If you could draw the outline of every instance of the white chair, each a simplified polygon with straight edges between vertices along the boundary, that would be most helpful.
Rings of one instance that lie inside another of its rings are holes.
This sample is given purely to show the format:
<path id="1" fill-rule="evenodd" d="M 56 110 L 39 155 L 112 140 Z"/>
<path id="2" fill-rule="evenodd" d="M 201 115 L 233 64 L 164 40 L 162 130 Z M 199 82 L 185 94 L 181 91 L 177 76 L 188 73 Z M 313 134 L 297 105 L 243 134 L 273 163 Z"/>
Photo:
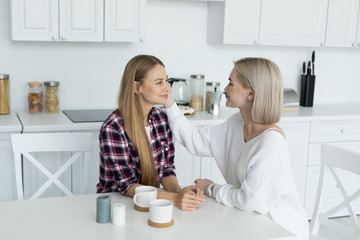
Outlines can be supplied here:
<path id="1" fill-rule="evenodd" d="M 349 196 L 336 172 L 333 168 L 338 168 L 360 175 L 360 144 L 348 150 L 346 147 L 339 147 L 332 145 L 323 144 L 321 147 L 321 168 L 318 189 L 312 220 L 310 225 L 311 239 L 319 239 L 319 225 L 323 225 L 339 233 L 348 239 L 360 240 L 360 227 L 359 222 L 353 208 L 352 202 L 360 195 L 360 182 L 353 182 L 359 189 Z M 321 208 L 323 191 L 324 189 L 323 185 L 326 184 L 326 172 L 327 168 L 335 180 L 342 195 L 345 200 L 323 213 Z M 344 209 L 345 207 L 348 211 L 351 223 L 346 226 L 328 218 L 339 211 Z"/>
<path id="2" fill-rule="evenodd" d="M 73 193 L 58 179 L 64 172 L 67 169 L 84 154 L 83 181 L 82 192 L 87 193 L 88 189 L 89 167 L 90 152 L 91 150 L 93 135 L 92 133 L 67 133 L 40 133 L 18 134 L 12 134 L 11 139 L 15 160 L 15 169 L 17 193 L 18 200 L 24 200 L 23 175 L 22 155 L 23 157 L 23 162 L 26 159 L 39 170 L 49 178 L 29 199 L 35 199 L 42 195 L 47 188 L 53 183 L 67 195 L 73 195 Z M 31 154 L 29 153 L 40 153 L 43 152 L 72 152 L 71 157 L 53 174 Z"/>

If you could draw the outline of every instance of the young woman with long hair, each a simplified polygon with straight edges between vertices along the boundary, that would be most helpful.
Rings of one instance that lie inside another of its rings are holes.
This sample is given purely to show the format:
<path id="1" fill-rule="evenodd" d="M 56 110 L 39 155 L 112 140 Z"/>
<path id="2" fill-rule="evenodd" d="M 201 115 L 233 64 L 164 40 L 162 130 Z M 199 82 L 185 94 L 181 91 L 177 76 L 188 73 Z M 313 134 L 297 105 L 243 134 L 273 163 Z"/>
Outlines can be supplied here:
<path id="1" fill-rule="evenodd" d="M 158 198 L 171 199 L 178 208 L 185 210 L 193 210 L 203 203 L 202 193 L 200 189 L 194 186 L 187 187 L 182 189 L 179 185 L 175 174 L 174 157 L 174 145 L 166 114 L 153 105 L 166 103 L 171 88 L 168 82 L 164 64 L 156 57 L 149 55 L 137 55 L 127 63 L 122 77 L 118 99 L 118 108 L 105 121 L 100 130 L 100 169 L 99 182 L 97 186 L 97 192 L 119 192 L 128 196 L 133 197 L 135 193 L 135 188 L 142 185 L 147 185 L 159 188 L 161 183 L 165 191 L 158 190 Z"/>

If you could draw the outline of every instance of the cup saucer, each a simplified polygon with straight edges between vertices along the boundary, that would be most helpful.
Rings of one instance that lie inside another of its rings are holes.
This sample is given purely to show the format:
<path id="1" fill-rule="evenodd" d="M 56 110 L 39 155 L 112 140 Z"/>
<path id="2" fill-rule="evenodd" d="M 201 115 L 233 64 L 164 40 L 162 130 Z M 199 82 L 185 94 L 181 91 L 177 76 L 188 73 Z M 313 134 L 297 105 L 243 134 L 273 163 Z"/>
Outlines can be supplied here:
<path id="1" fill-rule="evenodd" d="M 137 206 L 135 203 L 134 205 L 134 209 L 141 212 L 149 212 L 149 207 L 143 207 Z"/>
<path id="2" fill-rule="evenodd" d="M 170 222 L 166 223 L 158 223 L 152 222 L 149 218 L 148 220 L 148 224 L 153 227 L 160 228 L 164 228 L 172 226 L 174 224 L 174 220 L 172 219 Z"/>

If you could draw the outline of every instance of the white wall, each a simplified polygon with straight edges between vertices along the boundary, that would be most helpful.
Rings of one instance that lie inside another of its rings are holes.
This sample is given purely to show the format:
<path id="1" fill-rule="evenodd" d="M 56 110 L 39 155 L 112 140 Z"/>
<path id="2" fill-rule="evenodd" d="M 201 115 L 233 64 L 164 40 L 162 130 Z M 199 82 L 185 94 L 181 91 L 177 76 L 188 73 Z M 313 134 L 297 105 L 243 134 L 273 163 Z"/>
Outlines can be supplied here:
<path id="1" fill-rule="evenodd" d="M 0 0 L 0 73 L 10 74 L 11 111 L 27 110 L 27 81 L 44 81 L 53 80 L 60 81 L 60 97 L 62 109 L 72 109 L 111 108 L 116 106 L 117 93 L 123 69 L 129 59 L 138 54 L 152 54 L 160 58 L 165 64 L 169 77 L 178 77 L 189 78 L 190 74 L 199 73 L 205 74 L 206 81 L 220 81 L 222 88 L 226 86 L 228 76 L 232 67 L 232 61 L 247 56 L 259 56 L 268 58 L 278 63 L 284 78 L 284 86 L 299 90 L 299 77 L 303 60 L 309 60 L 313 49 L 307 48 L 273 47 L 225 45 L 206 44 L 207 14 L 207 4 L 203 2 L 190 2 L 158 0 L 148 0 L 147 9 L 147 30 L 145 43 L 77 43 L 55 42 L 16 42 L 10 40 L 10 27 L 9 0 Z M 317 79 L 314 104 L 348 102 L 360 102 L 360 49 L 316 48 L 316 71 Z"/>

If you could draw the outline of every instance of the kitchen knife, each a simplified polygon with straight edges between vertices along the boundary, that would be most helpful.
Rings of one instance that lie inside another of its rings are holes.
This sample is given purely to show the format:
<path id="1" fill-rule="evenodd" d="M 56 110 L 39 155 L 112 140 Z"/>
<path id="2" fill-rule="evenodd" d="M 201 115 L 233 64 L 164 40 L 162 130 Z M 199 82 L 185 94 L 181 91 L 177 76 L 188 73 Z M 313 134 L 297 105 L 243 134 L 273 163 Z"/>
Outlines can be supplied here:
<path id="1" fill-rule="evenodd" d="M 306 73 L 306 62 L 303 62 L 303 68 L 302 66 L 303 75 L 307 74 Z"/>
<path id="2" fill-rule="evenodd" d="M 315 62 L 315 51 L 313 51 L 312 54 L 312 75 L 315 75 L 315 68 L 314 64 Z"/>
<path id="3" fill-rule="evenodd" d="M 311 75 L 311 63 L 309 60 L 307 68 L 307 75 Z"/>

